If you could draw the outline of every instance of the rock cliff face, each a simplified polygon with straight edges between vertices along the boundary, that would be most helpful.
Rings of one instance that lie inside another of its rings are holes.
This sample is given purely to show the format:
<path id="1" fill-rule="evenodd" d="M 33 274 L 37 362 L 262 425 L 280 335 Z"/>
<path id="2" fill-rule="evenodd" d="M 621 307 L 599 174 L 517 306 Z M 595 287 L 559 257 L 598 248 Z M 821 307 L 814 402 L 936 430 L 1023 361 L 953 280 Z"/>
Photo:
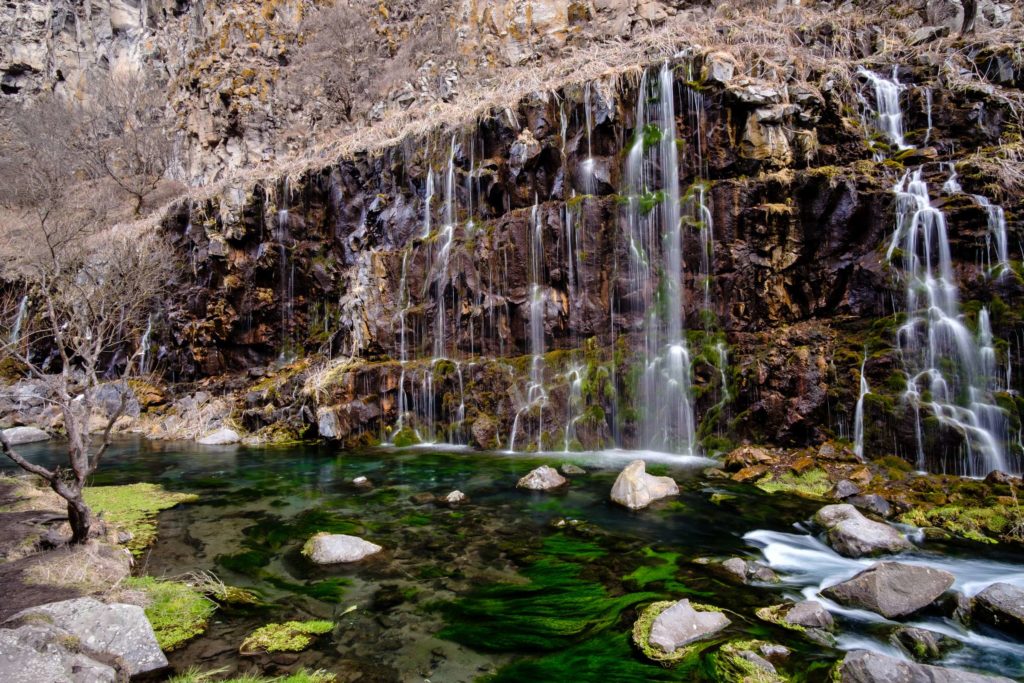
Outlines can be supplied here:
<path id="1" fill-rule="evenodd" d="M 232 181 L 171 208 L 162 226 L 181 258 L 183 277 L 152 333 L 162 371 L 176 381 L 217 376 L 239 396 L 234 417 L 252 433 L 316 436 L 349 442 L 437 440 L 516 449 L 645 446 L 644 424 L 657 409 L 645 376 L 664 344 L 666 359 L 684 351 L 697 450 L 712 453 L 743 440 L 799 445 L 855 434 L 855 405 L 862 411 L 864 453 L 927 457 L 939 469 L 972 443 L 950 420 L 929 417 L 930 395 L 908 402 L 904 311 L 908 273 L 896 231 L 905 209 L 896 184 L 918 168 L 947 226 L 951 268 L 970 342 L 990 347 L 1003 380 L 987 397 L 1006 418 L 1006 436 L 1019 426 L 1016 386 L 1019 382 L 1021 187 L 1011 170 L 1020 160 L 1022 66 L 1012 49 L 976 41 L 963 52 L 975 75 L 920 48 L 880 55 L 883 39 L 867 30 L 853 35 L 844 61 L 792 62 L 772 70 L 743 49 L 703 49 L 679 43 L 652 48 L 645 63 L 623 65 L 598 78 L 542 88 L 466 122 L 426 121 L 411 134 L 345 151 L 339 159 L 256 180 Z M 216 13 L 198 3 L 162 5 L 161 21 L 192 25 L 189 62 L 169 70 L 192 179 L 209 178 L 299 149 L 309 111 L 276 95 L 305 3 L 237 3 Z M 568 45 L 597 36 L 635 36 L 685 10 L 659 3 L 482 2 L 456 7 L 455 20 L 483 56 L 510 65 L 554 57 Z M 12 87 L 27 89 L 54 58 L 4 57 Z M 926 42 L 949 30 L 931 2 L 905 21 Z M 679 224 L 679 285 L 653 259 L 673 224 Z M 677 300 L 683 343 L 652 342 L 653 319 L 668 320 Z M 985 5 L 978 21 L 999 26 L 1017 20 L 1000 5 Z M 807 42 L 841 47 L 827 25 L 816 24 Z M 125 36 L 156 30 L 152 4 Z M 1018 470 L 1020 446 L 1006 440 L 1007 465 Z M 996 242 L 1010 244 L 996 272 L 992 256 Z M 646 247 L 641 226 L 660 226 Z M 665 181 L 670 156 L 679 178 Z M 222 49 L 196 57 L 218 39 Z M 871 393 L 861 391 L 861 363 Z"/>

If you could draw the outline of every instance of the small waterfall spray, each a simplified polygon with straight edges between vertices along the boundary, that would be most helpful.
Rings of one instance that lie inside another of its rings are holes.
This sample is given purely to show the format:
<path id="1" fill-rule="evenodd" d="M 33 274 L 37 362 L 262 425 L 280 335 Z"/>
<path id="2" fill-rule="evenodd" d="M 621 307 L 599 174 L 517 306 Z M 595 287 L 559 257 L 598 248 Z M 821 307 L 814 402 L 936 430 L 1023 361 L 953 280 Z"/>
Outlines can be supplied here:
<path id="1" fill-rule="evenodd" d="M 281 290 L 281 344 L 280 361 L 290 360 L 291 346 L 291 334 L 293 318 L 294 294 L 294 265 L 291 261 L 287 242 L 290 238 L 289 183 L 287 177 L 283 180 L 277 215 L 277 225 L 275 238 L 279 246 L 279 279 Z"/>
<path id="2" fill-rule="evenodd" d="M 10 345 L 14 346 L 20 341 L 21 335 L 21 331 L 25 317 L 27 313 L 28 301 L 28 295 L 26 294 L 21 298 L 14 322 L 9 339 Z"/>
<path id="3" fill-rule="evenodd" d="M 682 250 L 678 159 L 676 137 L 674 75 L 667 61 L 658 72 L 646 71 L 642 77 L 636 115 L 637 134 L 628 154 L 625 175 L 626 192 L 625 225 L 630 254 L 629 281 L 637 299 L 636 308 L 644 312 L 643 370 L 639 390 L 639 434 L 641 448 L 695 455 L 697 447 L 690 374 L 690 356 L 683 327 L 682 274 Z"/>
<path id="4" fill-rule="evenodd" d="M 141 338 L 139 344 L 139 351 L 140 357 L 138 371 L 140 375 L 146 375 L 149 370 L 148 365 L 150 341 L 152 330 L 152 314 L 150 314 L 147 321 L 147 325 Z"/>
<path id="5" fill-rule="evenodd" d="M 874 123 L 877 129 L 885 135 L 890 143 L 894 145 L 900 150 L 908 149 L 904 139 L 903 118 L 899 100 L 900 94 L 906 87 L 898 81 L 895 67 L 891 79 L 885 78 L 867 69 L 860 68 L 857 73 L 867 80 L 873 87 L 875 96 Z"/>
<path id="6" fill-rule="evenodd" d="M 573 365 L 566 374 L 569 390 L 567 401 L 567 410 L 564 439 L 564 452 L 570 452 L 572 444 L 576 439 L 576 425 L 582 415 L 583 403 L 582 387 L 585 367 L 577 365 Z"/>
<path id="7" fill-rule="evenodd" d="M 855 409 L 854 422 L 854 452 L 862 461 L 864 457 L 864 400 L 866 395 L 870 393 L 870 388 L 865 373 L 867 354 L 867 350 L 865 349 L 860 372 L 859 394 Z"/>
<path id="8" fill-rule="evenodd" d="M 926 464 L 920 406 L 926 407 L 942 425 L 962 434 L 964 455 L 957 469 L 961 475 L 982 476 L 995 469 L 1006 470 L 1008 463 L 1004 446 L 1008 438 L 1006 414 L 995 404 L 995 371 L 985 367 L 985 343 L 991 336 L 987 313 L 983 316 L 982 335 L 976 336 L 965 326 L 959 307 L 959 289 L 954 278 L 945 215 L 932 205 L 926 184 L 919 169 L 903 176 L 894 188 L 897 200 L 896 226 L 888 251 L 890 259 L 899 247 L 902 253 L 902 272 L 906 285 L 906 321 L 897 332 L 897 341 L 906 370 L 907 388 L 904 397 L 915 412 L 919 467 Z"/>
<path id="9" fill-rule="evenodd" d="M 987 270 L 997 278 L 1001 277 L 1011 270 L 1010 263 L 1008 241 L 1005 213 L 1002 207 L 991 202 L 986 197 L 979 195 L 973 195 L 975 201 L 987 212 L 987 219 L 988 231 L 986 235 L 986 262 Z M 993 259 L 993 245 L 995 253 L 995 259 Z"/>

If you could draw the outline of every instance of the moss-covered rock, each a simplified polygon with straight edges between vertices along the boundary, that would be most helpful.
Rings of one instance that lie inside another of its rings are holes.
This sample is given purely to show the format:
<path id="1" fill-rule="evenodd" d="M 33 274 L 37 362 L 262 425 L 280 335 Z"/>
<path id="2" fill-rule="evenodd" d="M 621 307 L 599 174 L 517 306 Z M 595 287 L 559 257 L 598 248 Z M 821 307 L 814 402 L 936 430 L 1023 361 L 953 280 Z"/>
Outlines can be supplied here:
<path id="1" fill-rule="evenodd" d="M 183 582 L 158 580 L 152 577 L 129 578 L 125 583 L 126 589 L 141 591 L 145 596 L 148 603 L 145 607 L 145 613 L 151 624 L 161 649 L 168 652 L 178 648 L 191 639 L 205 632 L 209 619 L 216 609 L 216 604 L 210 600 L 199 590 Z"/>
<path id="2" fill-rule="evenodd" d="M 335 625 L 333 621 L 319 620 L 309 620 L 307 621 L 291 621 L 283 623 L 272 623 L 258 629 L 247 636 L 240 647 L 240 653 L 244 655 L 250 655 L 262 652 L 268 653 L 283 652 L 297 652 L 307 649 L 313 642 L 316 637 L 331 632 Z"/>

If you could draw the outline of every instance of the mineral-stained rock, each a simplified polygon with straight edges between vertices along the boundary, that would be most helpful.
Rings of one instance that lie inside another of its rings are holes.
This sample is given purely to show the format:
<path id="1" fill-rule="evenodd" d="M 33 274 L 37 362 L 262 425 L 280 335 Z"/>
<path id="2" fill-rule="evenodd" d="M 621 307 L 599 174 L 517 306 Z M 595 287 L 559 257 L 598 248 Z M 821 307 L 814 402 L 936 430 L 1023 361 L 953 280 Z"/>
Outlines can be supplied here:
<path id="1" fill-rule="evenodd" d="M 975 596 L 972 617 L 1020 637 L 1024 636 L 1024 590 L 1016 586 L 1000 582 L 989 586 Z"/>
<path id="2" fill-rule="evenodd" d="M 774 461 L 773 457 L 763 449 L 753 446 L 740 446 L 725 456 L 723 463 L 725 471 L 738 471 L 751 466 L 760 465 L 767 465 Z"/>
<path id="3" fill-rule="evenodd" d="M 652 502 L 679 493 L 678 487 L 675 481 L 669 477 L 646 474 L 644 460 L 634 460 L 626 466 L 618 476 L 611 490 L 611 498 L 614 502 L 634 510 L 644 508 Z"/>
<path id="4" fill-rule="evenodd" d="M 897 530 L 889 525 L 867 519 L 851 505 L 846 504 L 824 506 L 815 514 L 815 521 L 827 529 L 828 537 L 833 548 L 838 552 L 849 557 L 855 557 L 883 553 L 893 553 L 912 548 L 912 544 Z"/>
<path id="5" fill-rule="evenodd" d="M 823 595 L 843 605 L 871 610 L 888 618 L 900 617 L 912 614 L 931 604 L 953 585 L 954 577 L 951 573 L 929 567 L 893 562 L 879 562 L 848 580 L 822 590 Z"/>
<path id="6" fill-rule="evenodd" d="M 844 683 L 892 683 L 896 682 L 919 683 L 1010 683 L 1010 679 L 1003 677 L 982 675 L 955 669 L 919 664 L 874 652 L 862 650 L 856 650 L 848 653 L 839 666 L 839 682 Z"/>
<path id="7" fill-rule="evenodd" d="M 552 467 L 544 465 L 533 470 L 518 481 L 517 487 L 533 490 L 550 490 L 563 486 L 569 482 Z"/>

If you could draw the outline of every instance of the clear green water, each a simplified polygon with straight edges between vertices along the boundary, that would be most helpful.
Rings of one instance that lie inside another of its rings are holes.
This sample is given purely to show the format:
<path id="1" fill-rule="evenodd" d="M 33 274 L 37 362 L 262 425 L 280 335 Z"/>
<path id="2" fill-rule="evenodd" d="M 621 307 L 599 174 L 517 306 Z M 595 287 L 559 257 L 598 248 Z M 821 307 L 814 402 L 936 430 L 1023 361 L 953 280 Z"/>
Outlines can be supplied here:
<path id="1" fill-rule="evenodd" d="M 171 577 L 195 570 L 211 570 L 228 583 L 256 590 L 267 604 L 258 608 L 219 610 L 208 632 L 169 657 L 178 671 L 193 666 L 281 674 L 303 666 L 334 671 L 341 681 L 559 681 L 709 680 L 713 652 L 671 670 L 647 662 L 631 647 L 630 632 L 638 608 L 655 600 L 689 597 L 725 608 L 733 622 L 726 638 L 757 638 L 783 643 L 795 651 L 785 672 L 796 680 L 825 680 L 829 665 L 842 654 L 756 620 L 753 610 L 782 600 L 783 589 L 731 585 L 692 560 L 700 557 L 757 556 L 740 536 L 753 529 L 791 531 L 793 523 L 810 517 L 816 504 L 701 480 L 698 470 L 651 464 L 649 471 L 673 475 L 683 494 L 634 514 L 608 501 L 613 479 L 629 457 L 599 464 L 589 457 L 547 457 L 409 449 L 348 452 L 312 447 L 277 449 L 205 448 L 190 444 L 126 441 L 113 448 L 93 484 L 157 481 L 170 489 L 198 493 L 201 500 L 160 513 L 158 541 L 140 561 L 140 572 Z M 339 627 L 304 654 L 240 657 L 238 647 L 246 633 L 268 622 L 313 618 L 336 619 Z M 356 565 L 323 568 L 312 565 L 299 552 L 307 538 L 318 531 L 356 534 L 383 546 L 385 551 Z M 516 491 L 516 480 L 535 466 L 571 461 L 588 469 L 561 494 Z M 445 494 L 456 488 L 466 493 L 471 502 L 454 509 L 412 500 L 417 493 Z M 31 448 L 34 459 L 55 461 L 61 452 L 47 445 Z M 351 479 L 363 475 L 375 485 L 368 490 L 353 486 Z M 716 504 L 711 495 L 724 490 L 736 497 Z M 559 520 L 579 520 L 559 528 Z"/>

